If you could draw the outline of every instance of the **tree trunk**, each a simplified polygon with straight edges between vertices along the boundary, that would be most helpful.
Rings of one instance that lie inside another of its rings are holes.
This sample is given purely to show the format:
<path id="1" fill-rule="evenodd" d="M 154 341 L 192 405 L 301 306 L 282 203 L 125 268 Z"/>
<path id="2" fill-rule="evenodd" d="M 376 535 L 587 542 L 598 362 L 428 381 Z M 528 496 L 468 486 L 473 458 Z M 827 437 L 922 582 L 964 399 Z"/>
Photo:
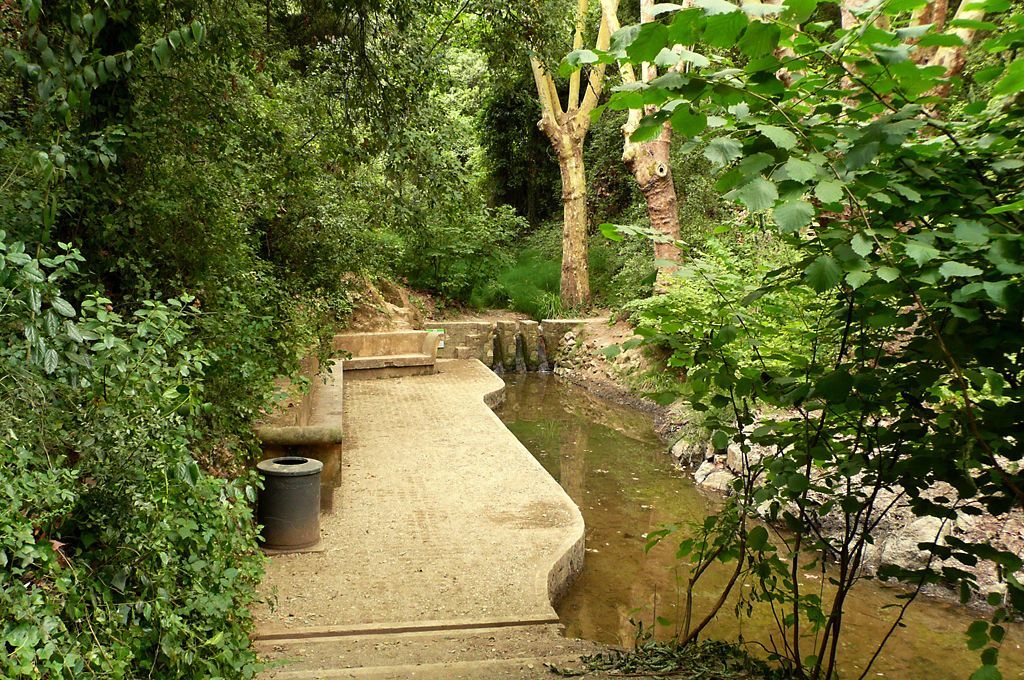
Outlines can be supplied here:
<path id="1" fill-rule="evenodd" d="M 560 293 L 563 304 L 574 308 L 586 306 L 590 300 L 589 275 L 587 253 L 588 224 L 585 169 L 583 157 L 583 143 L 566 134 L 558 147 L 558 157 L 562 183 L 562 196 L 564 209 L 561 284 Z"/>
<path id="2" fill-rule="evenodd" d="M 671 129 L 667 124 L 657 139 L 639 144 L 625 141 L 624 161 L 636 180 L 645 199 L 651 228 L 662 238 L 655 241 L 654 249 L 657 271 L 656 289 L 664 289 L 679 260 L 679 250 L 674 243 L 680 238 L 680 228 L 677 197 L 670 164 Z"/>
<path id="3" fill-rule="evenodd" d="M 668 123 L 664 125 L 658 138 L 650 141 L 638 143 L 631 140 L 631 136 L 637 129 L 645 112 L 631 109 L 627 121 L 622 128 L 624 139 L 623 160 L 635 179 L 645 199 L 651 227 L 659 236 L 654 245 L 654 255 L 657 272 L 655 290 L 663 291 L 676 268 L 680 253 L 674 242 L 680 238 L 680 226 L 678 212 L 678 203 L 670 164 L 671 127 Z M 617 0 L 603 0 L 602 10 L 611 31 L 617 31 L 620 26 L 617 17 Z M 641 23 L 654 22 L 654 0 L 640 0 Z M 632 66 L 620 64 L 620 77 L 624 83 L 635 83 L 637 78 Z M 643 63 L 640 77 L 643 82 L 648 82 L 657 76 L 655 64 Z M 654 108 L 650 106 L 646 113 L 652 113 Z"/>

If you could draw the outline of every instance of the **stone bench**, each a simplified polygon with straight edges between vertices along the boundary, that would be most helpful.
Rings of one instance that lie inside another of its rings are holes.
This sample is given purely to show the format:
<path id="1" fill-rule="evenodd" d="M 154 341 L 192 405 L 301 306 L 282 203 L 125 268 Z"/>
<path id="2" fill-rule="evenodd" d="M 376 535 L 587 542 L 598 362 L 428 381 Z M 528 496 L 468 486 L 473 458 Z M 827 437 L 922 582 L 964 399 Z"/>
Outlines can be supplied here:
<path id="1" fill-rule="evenodd" d="M 314 358 L 308 358 L 302 361 L 302 373 L 309 381 L 309 389 L 304 394 L 300 387 L 282 379 L 278 384 L 283 396 L 273 411 L 255 425 L 255 433 L 261 441 L 264 458 L 293 455 L 316 458 L 325 464 L 325 469 L 339 465 L 343 439 L 343 367 L 340 361 L 333 361 L 330 373 L 320 371 L 319 361 Z"/>
<path id="2" fill-rule="evenodd" d="M 424 331 L 392 331 L 385 332 L 338 334 L 334 336 L 333 349 L 350 355 L 342 361 L 345 374 L 351 379 L 380 378 L 430 374 L 435 373 L 438 345 L 441 340 L 441 334 Z"/>

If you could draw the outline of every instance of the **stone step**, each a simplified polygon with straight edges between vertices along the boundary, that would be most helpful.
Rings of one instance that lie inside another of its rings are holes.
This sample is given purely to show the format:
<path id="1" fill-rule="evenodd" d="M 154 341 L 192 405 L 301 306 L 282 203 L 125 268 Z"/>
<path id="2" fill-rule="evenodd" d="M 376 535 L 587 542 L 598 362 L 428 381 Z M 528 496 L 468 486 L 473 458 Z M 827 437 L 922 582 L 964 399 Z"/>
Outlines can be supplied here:
<path id="1" fill-rule="evenodd" d="M 579 656 L 597 651 L 598 646 L 589 642 L 561 637 L 561 626 L 554 624 L 473 628 L 461 630 L 417 631 L 398 633 L 364 634 L 268 640 L 258 640 L 256 645 L 264 659 L 280 665 L 265 672 L 262 678 L 280 680 L 315 678 L 532 678 L 553 677 L 544 664 L 554 663 L 560 666 L 578 665 Z"/>

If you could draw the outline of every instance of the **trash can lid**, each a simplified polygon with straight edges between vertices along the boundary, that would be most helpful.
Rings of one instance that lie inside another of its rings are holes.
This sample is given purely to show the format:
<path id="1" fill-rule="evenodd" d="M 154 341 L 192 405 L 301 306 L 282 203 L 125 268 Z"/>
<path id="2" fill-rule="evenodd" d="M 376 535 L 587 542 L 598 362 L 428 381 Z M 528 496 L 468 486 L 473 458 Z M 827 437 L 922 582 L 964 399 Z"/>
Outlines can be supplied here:
<path id="1" fill-rule="evenodd" d="M 323 463 L 315 459 L 298 456 L 284 456 L 260 461 L 257 465 L 258 470 L 265 476 L 285 477 L 304 476 L 319 474 L 323 467 Z"/>

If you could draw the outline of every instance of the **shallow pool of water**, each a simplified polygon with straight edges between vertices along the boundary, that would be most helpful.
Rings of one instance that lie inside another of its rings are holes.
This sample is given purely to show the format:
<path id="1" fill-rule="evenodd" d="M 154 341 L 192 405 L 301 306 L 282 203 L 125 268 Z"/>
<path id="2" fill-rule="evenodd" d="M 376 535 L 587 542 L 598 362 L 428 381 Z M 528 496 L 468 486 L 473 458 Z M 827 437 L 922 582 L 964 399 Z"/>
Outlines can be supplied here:
<path id="1" fill-rule="evenodd" d="M 559 482 L 581 509 L 586 523 L 587 554 L 584 570 L 557 609 L 568 635 L 628 647 L 635 637 L 631 618 L 650 624 L 656 616 L 674 620 L 681 609 L 676 585 L 674 549 L 668 542 L 644 554 L 642 534 L 669 523 L 699 520 L 714 508 L 715 498 L 697 489 L 685 472 L 674 468 L 647 415 L 594 397 L 587 392 L 550 375 L 507 375 L 506 400 L 496 411 L 509 428 Z M 908 610 L 905 627 L 897 631 L 870 672 L 871 677 L 941 680 L 967 679 L 979 663 L 977 653 L 966 649 L 964 631 L 976 615 L 957 605 L 921 596 Z M 891 606 L 898 591 L 870 580 L 857 585 L 844 612 L 845 625 L 840 654 L 841 677 L 857 677 L 897 614 Z M 728 604 L 707 630 L 707 637 L 747 641 L 770 648 L 775 630 L 770 610 L 760 607 L 751 617 L 737 618 Z M 1000 653 L 1000 668 L 1005 678 L 1024 678 L 1024 626 L 1011 627 Z M 718 594 L 728 575 L 724 568 L 699 583 L 694 615 L 697 620 Z M 805 588 L 822 590 L 820 574 L 805 574 Z M 659 627 L 659 637 L 671 637 L 672 626 Z"/>

